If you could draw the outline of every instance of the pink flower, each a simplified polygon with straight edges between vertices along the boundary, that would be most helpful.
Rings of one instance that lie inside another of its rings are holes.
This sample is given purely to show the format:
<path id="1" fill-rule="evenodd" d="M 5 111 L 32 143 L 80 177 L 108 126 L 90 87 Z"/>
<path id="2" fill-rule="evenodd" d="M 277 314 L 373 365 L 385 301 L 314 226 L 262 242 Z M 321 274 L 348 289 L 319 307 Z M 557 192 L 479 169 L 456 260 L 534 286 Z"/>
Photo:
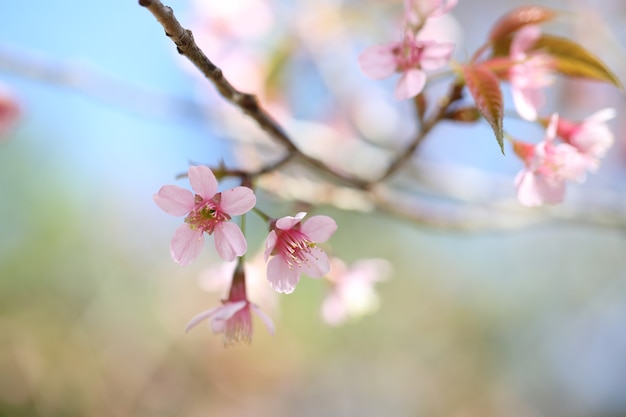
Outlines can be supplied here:
<path id="1" fill-rule="evenodd" d="M 0 142 L 2 138 L 6 138 L 15 125 L 19 118 L 20 114 L 20 107 L 17 101 L 10 91 L 1 84 L 0 85 Z"/>
<path id="2" fill-rule="evenodd" d="M 402 73 L 395 90 L 395 97 L 400 100 L 410 98 L 420 93 L 426 84 L 426 71 L 439 69 L 445 66 L 449 61 L 455 45 L 450 42 L 422 41 L 416 39 L 413 33 L 406 31 L 401 42 L 395 42 L 371 47 L 362 52 L 358 58 L 361 69 L 366 76 L 375 79 L 384 79 L 396 72 Z"/>
<path id="3" fill-rule="evenodd" d="M 416 27 L 420 27 L 425 23 L 427 19 L 439 17 L 451 10 L 457 4 L 457 0 L 404 0 L 407 21 L 412 25 Z"/>
<path id="4" fill-rule="evenodd" d="M 270 317 L 265 314 L 260 308 L 248 300 L 246 294 L 246 283 L 243 269 L 237 269 L 234 274 L 228 299 L 223 301 L 223 305 L 202 312 L 193 317 L 188 323 L 186 327 L 187 332 L 204 320 L 211 318 L 211 328 L 214 334 L 223 333 L 225 346 L 229 346 L 240 342 L 250 343 L 253 332 L 251 310 L 255 312 L 265 324 L 270 334 L 274 336 L 275 330 L 274 325 Z"/>
<path id="5" fill-rule="evenodd" d="M 523 206 L 539 206 L 545 204 L 552 204 L 561 202 L 564 197 L 566 181 L 584 181 L 586 171 L 590 165 L 589 157 L 580 153 L 575 147 L 564 143 L 555 145 L 553 141 L 555 137 L 558 120 L 558 116 L 554 114 L 547 129 L 545 140 L 536 145 L 519 142 L 514 142 L 514 149 L 517 155 L 521 157 L 526 166 L 515 178 L 518 199 Z"/>
<path id="6" fill-rule="evenodd" d="M 281 293 L 290 293 L 294 291 L 302 273 L 314 278 L 321 278 L 329 272 L 330 266 L 328 258 L 325 252 L 318 248 L 316 244 L 327 241 L 337 228 L 336 222 L 331 217 L 320 215 L 314 216 L 301 224 L 301 221 L 307 213 L 301 212 L 294 217 L 289 216 L 278 219 L 273 226 L 266 241 L 265 260 L 274 255 L 267 265 L 267 279 L 274 290 Z"/>
<path id="7" fill-rule="evenodd" d="M 174 185 L 165 185 L 153 197 L 156 204 L 167 213 L 176 216 L 186 215 L 184 224 L 177 229 L 171 242 L 170 249 L 172 258 L 181 265 L 188 265 L 198 256 L 204 244 L 204 233 L 214 234 L 214 242 L 218 254 L 227 261 L 231 261 L 245 253 L 247 249 L 245 237 L 237 225 L 229 221 L 232 216 L 242 215 L 252 209 L 256 202 L 256 197 L 250 188 L 240 186 L 223 192 L 217 192 L 218 184 L 216 177 L 208 167 L 202 166 L 191 166 L 188 171 L 189 180 L 195 195 L 190 191 Z"/>
<path id="8" fill-rule="evenodd" d="M 391 264 L 383 259 L 366 259 L 355 262 L 352 266 L 348 267 L 344 262 L 334 257 L 331 261 L 331 272 L 326 277 L 332 285 L 332 289 L 322 303 L 321 314 L 324 321 L 331 325 L 340 325 L 350 318 L 356 318 L 374 311 L 378 308 L 379 300 L 374 288 L 374 283 L 386 280 L 391 271 Z"/>
<path id="9" fill-rule="evenodd" d="M 604 157 L 607 151 L 612 145 L 614 141 L 613 133 L 609 129 L 606 122 L 614 118 L 616 114 L 615 110 L 611 108 L 606 108 L 595 113 L 581 122 L 574 122 L 560 118 L 557 127 L 557 135 L 561 137 L 565 142 L 577 148 L 580 152 L 589 156 L 594 162 L 592 169 L 597 169 L 600 158 Z"/>
<path id="10" fill-rule="evenodd" d="M 527 54 L 527 52 L 541 36 L 540 28 L 535 25 L 526 25 L 516 33 L 511 44 L 509 58 L 515 63 L 509 70 L 508 76 L 511 86 L 514 103 L 517 110 L 521 117 L 527 120 L 535 120 L 537 116 L 537 111 L 545 102 L 544 94 L 542 89 L 552 83 L 551 73 L 553 66 L 553 61 L 551 57 L 541 53 Z"/>

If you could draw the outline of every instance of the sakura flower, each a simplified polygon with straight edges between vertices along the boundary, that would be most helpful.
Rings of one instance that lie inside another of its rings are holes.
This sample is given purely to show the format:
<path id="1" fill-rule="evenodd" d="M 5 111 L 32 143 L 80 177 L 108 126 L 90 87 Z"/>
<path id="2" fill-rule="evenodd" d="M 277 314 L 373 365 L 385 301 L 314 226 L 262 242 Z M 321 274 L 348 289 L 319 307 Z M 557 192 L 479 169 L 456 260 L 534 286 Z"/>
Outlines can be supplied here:
<path id="1" fill-rule="evenodd" d="M 20 115 L 20 107 L 16 99 L 9 90 L 9 89 L 0 84 L 0 142 L 2 142 L 3 138 L 7 138 L 9 133 L 13 128 L 18 120 Z"/>
<path id="2" fill-rule="evenodd" d="M 350 318 L 356 318 L 375 311 L 378 307 L 379 300 L 374 288 L 374 283 L 386 280 L 391 270 L 391 264 L 383 259 L 366 259 L 355 262 L 352 266 L 348 267 L 344 262 L 334 257 L 331 261 L 331 271 L 326 277 L 332 285 L 331 291 L 324 300 L 321 307 L 321 314 L 324 321 L 331 325 L 338 326 Z"/>
<path id="3" fill-rule="evenodd" d="M 205 319 L 211 319 L 210 323 L 212 331 L 216 334 L 223 333 L 225 346 L 229 346 L 240 342 L 250 343 L 253 333 L 253 329 L 251 311 L 253 311 L 259 316 L 266 326 L 270 334 L 274 336 L 275 330 L 274 325 L 270 317 L 265 314 L 259 307 L 249 301 L 246 294 L 246 283 L 243 267 L 235 270 L 228 299 L 222 301 L 223 305 L 209 309 L 194 316 L 188 323 L 186 327 L 187 332 Z"/>
<path id="4" fill-rule="evenodd" d="M 553 60 L 549 55 L 540 53 L 528 54 L 528 50 L 534 45 L 541 35 L 540 27 L 534 25 L 526 25 L 516 33 L 511 44 L 509 57 L 514 64 L 509 70 L 508 76 L 511 86 L 514 104 L 520 116 L 527 120 L 536 120 L 538 109 L 543 106 L 545 99 L 542 89 L 552 83 L 551 73 L 553 66 Z"/>
<path id="5" fill-rule="evenodd" d="M 271 313 L 274 317 L 278 312 L 279 308 L 278 299 L 278 295 L 271 287 L 267 285 L 266 270 L 266 262 L 264 256 L 264 251 L 260 251 L 252 256 L 246 255 L 245 259 L 246 285 L 248 295 L 255 300 L 256 304 L 265 311 Z M 206 291 L 223 293 L 227 291 L 231 284 L 233 275 L 238 264 L 239 260 L 231 262 L 222 262 L 212 265 L 203 271 L 199 278 L 199 286 Z"/>
<path id="6" fill-rule="evenodd" d="M 317 247 L 316 243 L 326 242 L 337 229 L 337 223 L 330 217 L 321 215 L 311 217 L 306 222 L 301 222 L 307 213 L 301 212 L 294 217 L 288 216 L 278 219 L 273 226 L 266 241 L 265 260 L 272 256 L 267 265 L 267 279 L 274 290 L 281 293 L 290 293 L 294 291 L 302 273 L 314 278 L 321 278 L 329 272 L 330 264 L 326 253 Z"/>
<path id="7" fill-rule="evenodd" d="M 606 122 L 614 118 L 616 114 L 615 109 L 611 108 L 606 108 L 595 113 L 581 122 L 574 122 L 560 118 L 557 127 L 557 135 L 561 137 L 565 142 L 577 148 L 580 152 L 589 156 L 594 162 L 592 169 L 597 169 L 599 162 L 598 160 L 603 157 L 614 142 L 614 138 L 613 134 L 609 129 Z"/>
<path id="8" fill-rule="evenodd" d="M 517 155 L 521 157 L 526 166 L 515 178 L 518 199 L 523 206 L 539 206 L 545 204 L 552 204 L 561 202 L 564 197 L 566 181 L 575 181 L 582 182 L 585 178 L 585 171 L 590 167 L 590 161 L 588 157 L 582 154 L 574 147 L 566 143 L 557 144 L 553 143 L 556 133 L 559 116 L 555 115 L 551 118 L 544 140 L 536 145 L 519 142 L 514 142 L 514 149 Z"/>
<path id="9" fill-rule="evenodd" d="M 402 42 L 395 42 L 371 47 L 362 52 L 358 58 L 360 68 L 366 76 L 375 79 L 384 79 L 396 72 L 402 73 L 395 90 L 395 97 L 400 100 L 407 99 L 417 95 L 422 91 L 426 83 L 426 72 L 442 68 L 449 62 L 455 45 L 450 42 L 442 42 L 418 40 L 412 32 L 406 30 Z"/>
<path id="10" fill-rule="evenodd" d="M 218 184 L 216 177 L 208 167 L 202 166 L 191 166 L 188 171 L 188 175 L 191 186 L 195 193 L 174 185 L 165 185 L 153 197 L 156 204 L 167 213 L 176 216 L 186 216 L 183 224 L 176 231 L 171 242 L 170 249 L 172 258 L 181 265 L 188 265 L 198 256 L 204 244 L 204 233 L 214 236 L 214 241 L 217 252 L 224 260 L 231 261 L 245 253 L 247 249 L 247 244 L 242 232 L 237 225 L 229 221 L 232 216 L 242 215 L 252 209 L 256 202 L 256 197 L 250 188 L 240 186 L 223 192 L 217 192 Z"/>
<path id="11" fill-rule="evenodd" d="M 405 0 L 404 2 L 407 22 L 416 27 L 421 27 L 430 18 L 435 18 L 443 15 L 453 8 L 457 4 L 457 0 Z"/>

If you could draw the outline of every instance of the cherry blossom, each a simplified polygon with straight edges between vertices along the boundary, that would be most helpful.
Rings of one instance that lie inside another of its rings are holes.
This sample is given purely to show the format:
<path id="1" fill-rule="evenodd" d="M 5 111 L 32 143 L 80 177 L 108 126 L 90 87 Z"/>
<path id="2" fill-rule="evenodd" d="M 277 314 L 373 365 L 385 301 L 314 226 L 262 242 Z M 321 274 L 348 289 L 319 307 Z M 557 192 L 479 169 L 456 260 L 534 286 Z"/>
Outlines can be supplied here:
<path id="1" fill-rule="evenodd" d="M 430 18 L 434 18 L 442 16 L 456 6 L 458 0 L 405 0 L 404 2 L 407 21 L 412 25 L 416 27 L 421 27 Z"/>
<path id="2" fill-rule="evenodd" d="M 314 278 L 321 278 L 330 271 L 330 264 L 327 255 L 315 244 L 327 241 L 337 229 L 337 224 L 331 217 L 321 215 L 313 216 L 304 222 L 300 221 L 306 216 L 306 212 L 299 212 L 295 217 L 287 216 L 276 220 L 266 241 L 265 260 L 272 256 L 267 265 L 267 279 L 274 290 L 281 293 L 290 293 L 294 291 L 302 273 Z"/>
<path id="3" fill-rule="evenodd" d="M 560 117 L 557 127 L 557 135 L 561 137 L 565 142 L 575 147 L 582 153 L 589 156 L 593 162 L 592 169 L 597 169 L 600 158 L 604 157 L 607 151 L 612 145 L 614 141 L 614 136 L 606 124 L 607 121 L 613 119 L 616 115 L 615 109 L 611 108 L 605 108 L 593 114 L 581 122 L 573 122 Z"/>
<path id="4" fill-rule="evenodd" d="M 379 300 L 374 288 L 374 283 L 386 280 L 391 271 L 391 264 L 383 259 L 365 259 L 357 261 L 349 267 L 338 258 L 331 258 L 331 271 L 326 277 L 333 287 L 324 300 L 321 307 L 321 314 L 324 321 L 331 325 L 338 326 L 350 318 L 356 318 L 375 311 L 379 305 Z"/>
<path id="5" fill-rule="evenodd" d="M 263 250 L 258 252 L 252 256 L 246 253 L 244 266 L 246 274 L 246 285 L 247 293 L 251 298 L 255 300 L 255 304 L 273 316 L 278 315 L 279 308 L 278 295 L 268 284 L 266 276 L 266 263 Z M 233 275 L 239 262 L 239 259 L 231 262 L 221 262 L 210 266 L 201 273 L 198 280 L 201 288 L 209 292 L 217 292 L 222 293 L 227 292 L 231 284 Z"/>
<path id="6" fill-rule="evenodd" d="M 186 326 L 187 332 L 204 320 L 211 319 L 210 324 L 212 330 L 214 334 L 224 333 L 224 342 L 227 346 L 242 342 L 246 343 L 250 343 L 253 333 L 253 329 L 251 311 L 254 311 L 261 319 L 272 336 L 275 332 L 275 328 L 271 318 L 264 313 L 258 306 L 252 303 L 247 299 L 246 290 L 246 282 L 243 268 L 235 270 L 233 277 L 228 299 L 222 301 L 223 305 L 209 309 L 196 315 L 190 320 Z"/>
<path id="7" fill-rule="evenodd" d="M 20 107 L 16 99 L 6 86 L 0 85 L 0 142 L 4 139 L 8 138 L 8 135 L 14 127 L 20 116 Z"/>
<path id="8" fill-rule="evenodd" d="M 542 53 L 528 53 L 529 49 L 534 45 L 541 35 L 540 27 L 534 25 L 527 25 L 518 31 L 513 38 L 510 48 L 510 60 L 514 62 L 508 73 L 514 104 L 520 116 L 527 120 L 536 120 L 538 109 L 542 107 L 545 101 L 543 89 L 553 82 L 551 75 L 553 67 L 553 61 L 551 57 Z"/>
<path id="9" fill-rule="evenodd" d="M 366 76 L 375 79 L 384 79 L 396 72 L 402 73 L 395 90 L 395 97 L 400 100 L 407 99 L 415 96 L 422 91 L 426 83 L 426 71 L 436 70 L 445 67 L 450 60 L 454 47 L 454 43 L 422 40 L 417 40 L 414 34 L 406 30 L 402 41 L 375 46 L 368 48 L 359 55 L 358 60 L 361 69 Z"/>
<path id="10" fill-rule="evenodd" d="M 204 244 L 204 233 L 214 236 L 214 242 L 217 252 L 224 260 L 231 261 L 245 253 L 247 249 L 247 244 L 242 232 L 237 225 L 229 221 L 231 217 L 241 215 L 252 209 L 256 203 L 256 197 L 250 188 L 240 186 L 223 192 L 217 192 L 218 182 L 212 171 L 207 166 L 191 166 L 188 171 L 189 181 L 195 194 L 190 191 L 174 185 L 165 185 L 153 197 L 156 204 L 167 213 L 176 216 L 185 216 L 185 223 L 176 230 L 170 245 L 171 256 L 178 263 L 182 265 L 188 265 L 198 256 Z"/>
<path id="11" fill-rule="evenodd" d="M 527 206 L 539 206 L 545 204 L 552 204 L 561 202 L 564 197 L 566 181 L 584 181 L 586 172 L 591 163 L 588 157 L 580 152 L 574 147 L 565 143 L 553 144 L 559 117 L 555 114 L 551 119 L 544 140 L 536 145 L 515 141 L 514 146 L 515 153 L 525 162 L 525 167 L 515 178 L 518 199 L 521 204 Z"/>

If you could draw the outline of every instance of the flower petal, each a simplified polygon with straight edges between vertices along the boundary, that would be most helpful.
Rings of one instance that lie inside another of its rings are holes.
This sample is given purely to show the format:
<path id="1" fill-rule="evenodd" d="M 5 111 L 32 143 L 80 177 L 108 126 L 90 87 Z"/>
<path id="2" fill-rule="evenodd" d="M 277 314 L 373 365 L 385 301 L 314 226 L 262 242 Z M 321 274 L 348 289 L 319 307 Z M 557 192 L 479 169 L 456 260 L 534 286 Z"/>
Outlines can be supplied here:
<path id="1" fill-rule="evenodd" d="M 397 84 L 395 91 L 395 95 L 396 99 L 401 100 L 411 98 L 419 94 L 424 88 L 426 81 L 426 75 L 421 69 L 410 69 L 402 74 Z"/>
<path id="2" fill-rule="evenodd" d="M 308 276 L 312 278 L 321 278 L 325 276 L 330 270 L 330 265 L 328 257 L 324 251 L 316 247 L 312 247 L 310 251 L 304 254 L 306 261 L 301 264 L 301 272 Z"/>
<path id="3" fill-rule="evenodd" d="M 543 91 L 535 88 L 516 88 L 512 80 L 512 94 L 516 110 L 523 119 L 530 121 L 536 120 L 538 115 L 537 110 L 538 108 L 542 107 L 545 100 Z"/>
<path id="4" fill-rule="evenodd" d="M 185 328 L 185 332 L 188 332 L 190 330 L 202 321 L 210 317 L 214 314 L 220 309 L 223 307 L 219 306 L 202 312 L 193 317 L 187 324 Z"/>
<path id="5" fill-rule="evenodd" d="M 393 52 L 394 49 L 400 47 L 400 43 L 394 42 L 388 44 L 373 46 L 366 49 L 359 55 L 358 60 L 359 65 L 362 71 L 367 77 L 375 79 L 383 79 L 389 77 L 396 71 L 397 65 L 396 59 Z"/>
<path id="6" fill-rule="evenodd" d="M 216 226 L 214 233 L 214 241 L 216 250 L 223 259 L 227 261 L 233 261 L 238 256 L 245 254 L 247 247 L 247 243 L 241 229 L 235 224 L 231 222 L 223 222 Z"/>
<path id="7" fill-rule="evenodd" d="M 300 278 L 300 269 L 291 267 L 283 259 L 278 256 L 274 256 L 268 263 L 267 268 L 267 278 L 270 285 L 276 292 L 288 294 L 293 292 Z"/>
<path id="8" fill-rule="evenodd" d="M 229 190 L 225 191 L 221 193 L 221 201 L 220 206 L 222 210 L 231 216 L 236 216 L 241 215 L 251 210 L 256 203 L 256 198 L 253 191 L 247 187 L 239 186 Z"/>
<path id="9" fill-rule="evenodd" d="M 153 199 L 157 206 L 167 213 L 176 216 L 182 216 L 190 212 L 194 206 L 194 197 L 192 192 L 174 185 L 164 185 L 157 193 L 153 195 Z"/>
<path id="10" fill-rule="evenodd" d="M 245 307 L 248 302 L 244 300 L 239 301 L 230 301 L 220 307 L 219 311 L 217 311 L 215 315 L 215 319 L 222 320 L 226 321 L 231 318 L 239 311 Z"/>
<path id="11" fill-rule="evenodd" d="M 515 34 L 510 47 L 510 56 L 514 59 L 524 59 L 527 51 L 534 45 L 541 35 L 541 30 L 539 26 L 535 25 L 526 25 Z"/>
<path id="12" fill-rule="evenodd" d="M 273 322 L 271 318 L 266 314 L 257 306 L 254 304 L 250 303 L 250 306 L 253 311 L 259 316 L 264 323 L 268 331 L 272 336 L 275 335 L 275 327 Z"/>
<path id="13" fill-rule="evenodd" d="M 269 234 L 265 244 L 265 251 L 264 256 L 266 262 L 268 259 L 275 247 L 278 239 L 276 232 L 272 230 Z"/>
<path id="14" fill-rule="evenodd" d="M 420 67 L 426 71 L 436 70 L 445 67 L 449 62 L 455 47 L 455 44 L 451 42 L 437 42 L 431 41 L 429 42 L 424 42 L 425 45 L 420 62 Z"/>
<path id="15" fill-rule="evenodd" d="M 218 183 L 216 178 L 212 171 L 207 166 L 191 166 L 188 171 L 189 181 L 194 191 L 204 199 L 210 199 L 217 193 Z"/>
<path id="16" fill-rule="evenodd" d="M 330 216 L 318 215 L 310 218 L 302 224 L 300 231 L 308 237 L 313 242 L 317 242 L 319 243 L 327 241 L 337 229 L 337 224 Z"/>
<path id="17" fill-rule="evenodd" d="M 199 230 L 194 230 L 190 228 L 188 224 L 183 224 L 176 230 L 170 245 L 170 252 L 174 261 L 184 266 L 190 264 L 200 253 L 204 244 L 204 239 L 203 232 Z"/>
<path id="18" fill-rule="evenodd" d="M 290 216 L 286 216 L 281 218 L 276 221 L 276 227 L 283 230 L 287 230 L 292 228 L 302 220 L 306 216 L 307 212 L 298 212 L 295 217 Z"/>

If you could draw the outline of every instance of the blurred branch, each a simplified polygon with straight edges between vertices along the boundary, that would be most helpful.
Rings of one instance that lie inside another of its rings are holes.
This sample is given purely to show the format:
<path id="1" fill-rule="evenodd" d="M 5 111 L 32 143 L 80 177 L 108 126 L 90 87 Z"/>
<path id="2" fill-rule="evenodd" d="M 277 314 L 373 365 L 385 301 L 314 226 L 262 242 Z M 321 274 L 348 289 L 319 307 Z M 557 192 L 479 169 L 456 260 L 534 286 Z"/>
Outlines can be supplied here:
<path id="1" fill-rule="evenodd" d="M 356 188 L 365 189 L 370 184 L 360 179 L 334 170 L 318 159 L 309 156 L 301 151 L 273 118 L 263 109 L 254 95 L 241 92 L 234 88 L 223 75 L 222 71 L 209 60 L 195 42 L 191 31 L 182 27 L 176 18 L 171 8 L 162 4 L 159 0 L 139 0 L 139 4 L 149 10 L 163 27 L 167 36 L 174 42 L 177 47 L 178 52 L 188 58 L 214 85 L 222 96 L 240 109 L 257 123 L 259 127 L 267 133 L 276 141 L 282 145 L 291 153 L 295 154 L 307 164 L 335 178 Z"/>
<path id="2" fill-rule="evenodd" d="M 208 112 L 202 106 L 192 100 L 138 87 L 103 74 L 94 69 L 76 62 L 64 63 L 56 62 L 19 51 L 13 50 L 5 46 L 0 46 L 0 71 L 2 71 L 49 84 L 70 88 L 86 95 L 122 108 L 129 109 L 138 114 L 161 119 L 170 118 L 185 120 L 206 121 Z"/>

